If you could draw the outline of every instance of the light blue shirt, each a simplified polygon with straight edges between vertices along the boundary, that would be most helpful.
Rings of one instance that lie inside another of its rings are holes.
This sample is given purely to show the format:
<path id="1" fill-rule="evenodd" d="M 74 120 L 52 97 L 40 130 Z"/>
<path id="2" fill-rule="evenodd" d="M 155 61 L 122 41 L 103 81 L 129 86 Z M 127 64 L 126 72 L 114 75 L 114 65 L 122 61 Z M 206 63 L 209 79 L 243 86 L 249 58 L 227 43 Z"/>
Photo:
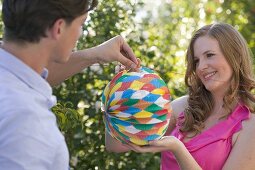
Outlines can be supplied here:
<path id="1" fill-rule="evenodd" d="M 48 76 L 46 71 L 41 76 L 17 58 L 0 48 L 0 170 L 68 170 L 69 157 L 66 143 L 63 136 L 57 127 L 55 115 L 50 110 L 56 103 L 56 98 L 52 94 L 52 89 L 44 78 Z"/>

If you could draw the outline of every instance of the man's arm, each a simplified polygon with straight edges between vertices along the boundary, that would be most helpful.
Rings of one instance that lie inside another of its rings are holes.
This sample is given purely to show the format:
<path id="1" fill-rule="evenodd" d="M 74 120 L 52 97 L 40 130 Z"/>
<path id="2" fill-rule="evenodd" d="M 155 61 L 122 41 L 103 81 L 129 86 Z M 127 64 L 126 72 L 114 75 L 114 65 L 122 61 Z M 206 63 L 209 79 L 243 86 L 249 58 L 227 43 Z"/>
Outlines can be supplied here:
<path id="1" fill-rule="evenodd" d="M 92 57 L 93 53 L 93 50 L 91 49 L 85 49 L 87 50 L 83 50 L 75 52 L 72 53 L 70 59 L 65 63 L 57 63 L 53 62 L 48 65 L 47 68 L 49 71 L 49 75 L 47 79 L 50 85 L 54 86 L 58 85 L 65 80 L 70 77 L 80 72 L 85 68 L 97 62 L 96 58 L 94 58 Z"/>
<path id="2" fill-rule="evenodd" d="M 129 68 L 136 69 L 138 64 L 137 58 L 135 56 L 132 50 L 120 35 L 115 37 L 95 47 L 75 52 L 72 53 L 70 58 L 68 62 L 63 64 L 57 63 L 49 63 L 49 64 L 47 68 L 49 71 L 49 75 L 47 79 L 49 83 L 53 86 L 60 84 L 61 82 L 77 73 L 81 71 L 85 68 L 93 64 L 98 63 L 107 63 L 115 61 L 117 61 Z"/>

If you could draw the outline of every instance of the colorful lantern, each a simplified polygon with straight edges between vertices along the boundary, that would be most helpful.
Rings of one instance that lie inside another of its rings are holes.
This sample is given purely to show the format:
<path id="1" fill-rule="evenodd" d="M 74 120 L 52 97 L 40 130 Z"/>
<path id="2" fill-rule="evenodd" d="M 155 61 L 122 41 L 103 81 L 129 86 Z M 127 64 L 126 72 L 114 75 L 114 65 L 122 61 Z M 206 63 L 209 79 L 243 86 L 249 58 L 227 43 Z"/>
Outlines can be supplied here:
<path id="1" fill-rule="evenodd" d="M 129 72 L 125 70 L 117 74 L 107 85 L 104 90 L 102 97 L 102 109 L 104 112 L 104 119 L 107 132 L 116 139 L 124 143 L 130 142 L 139 145 L 146 145 L 150 141 L 160 139 L 167 130 L 171 115 L 170 96 L 169 90 L 165 82 L 153 71 L 145 67 L 141 67 L 139 72 Z"/>

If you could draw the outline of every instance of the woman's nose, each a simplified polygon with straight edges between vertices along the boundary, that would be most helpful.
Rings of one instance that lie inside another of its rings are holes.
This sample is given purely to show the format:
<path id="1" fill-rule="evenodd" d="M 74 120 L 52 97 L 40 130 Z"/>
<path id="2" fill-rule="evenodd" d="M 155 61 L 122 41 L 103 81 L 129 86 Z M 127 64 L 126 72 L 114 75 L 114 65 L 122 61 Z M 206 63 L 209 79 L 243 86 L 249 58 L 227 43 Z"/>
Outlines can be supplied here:
<path id="1" fill-rule="evenodd" d="M 201 60 L 200 58 L 200 60 L 197 67 L 198 70 L 203 70 L 207 68 L 208 67 L 208 63 L 204 60 Z"/>

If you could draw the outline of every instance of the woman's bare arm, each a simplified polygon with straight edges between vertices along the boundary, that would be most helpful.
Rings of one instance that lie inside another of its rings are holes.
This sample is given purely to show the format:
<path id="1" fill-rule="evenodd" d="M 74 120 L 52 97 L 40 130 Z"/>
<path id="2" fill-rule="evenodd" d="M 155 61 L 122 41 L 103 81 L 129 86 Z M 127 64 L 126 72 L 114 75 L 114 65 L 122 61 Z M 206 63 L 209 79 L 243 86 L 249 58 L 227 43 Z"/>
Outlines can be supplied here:
<path id="1" fill-rule="evenodd" d="M 253 113 L 251 117 L 249 120 L 243 122 L 243 127 L 239 134 L 239 135 L 234 144 L 230 154 L 225 164 L 224 165 L 223 170 L 241 170 L 239 169 L 246 170 L 250 170 L 255 169 L 255 117 Z"/>

